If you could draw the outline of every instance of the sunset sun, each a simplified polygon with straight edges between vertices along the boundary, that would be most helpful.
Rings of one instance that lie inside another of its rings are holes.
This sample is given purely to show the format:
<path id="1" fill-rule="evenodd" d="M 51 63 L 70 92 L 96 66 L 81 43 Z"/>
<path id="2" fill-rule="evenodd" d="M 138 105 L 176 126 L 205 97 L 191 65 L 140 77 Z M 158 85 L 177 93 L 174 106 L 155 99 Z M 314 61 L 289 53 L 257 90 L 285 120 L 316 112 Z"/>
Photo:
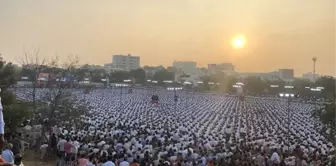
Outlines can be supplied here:
<path id="1" fill-rule="evenodd" d="M 244 35 L 237 35 L 233 38 L 232 43 L 233 48 L 239 49 L 244 47 L 246 43 L 246 39 Z"/>

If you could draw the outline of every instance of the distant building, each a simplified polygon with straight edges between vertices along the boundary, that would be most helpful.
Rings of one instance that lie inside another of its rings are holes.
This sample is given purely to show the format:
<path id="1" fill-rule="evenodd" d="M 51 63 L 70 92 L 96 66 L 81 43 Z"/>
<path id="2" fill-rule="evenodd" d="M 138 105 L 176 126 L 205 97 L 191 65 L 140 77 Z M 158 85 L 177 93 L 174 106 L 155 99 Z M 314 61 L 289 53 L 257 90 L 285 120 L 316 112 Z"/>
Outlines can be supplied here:
<path id="1" fill-rule="evenodd" d="M 294 77 L 294 69 L 280 69 L 278 70 L 279 74 L 279 78 L 284 81 L 293 81 Z"/>
<path id="2" fill-rule="evenodd" d="M 172 68 L 168 70 L 172 70 L 174 72 L 175 80 L 180 82 L 183 81 L 187 81 L 193 83 L 195 86 L 199 80 L 200 77 L 205 75 L 207 74 L 207 70 L 202 68 L 197 68 L 197 63 L 192 61 L 175 61 L 173 64 L 173 68 Z"/>
<path id="3" fill-rule="evenodd" d="M 133 56 L 129 54 L 127 55 L 114 55 L 112 58 L 112 63 L 105 64 L 104 66 L 105 70 L 109 72 L 120 71 L 128 71 L 135 70 L 140 68 L 140 57 L 138 56 Z"/>
<path id="4" fill-rule="evenodd" d="M 245 72 L 237 73 L 238 76 L 243 79 L 249 77 L 258 77 L 262 80 L 279 80 L 279 72 L 277 71 L 272 71 L 274 72 L 262 73 L 255 73 Z"/>
<path id="5" fill-rule="evenodd" d="M 209 74 L 213 74 L 217 73 L 222 72 L 229 74 L 230 74 L 234 73 L 235 69 L 235 66 L 231 63 L 222 63 L 220 64 L 208 64 L 208 70 Z"/>
<path id="6" fill-rule="evenodd" d="M 314 78 L 316 80 L 317 79 L 322 76 L 318 74 L 315 74 L 315 75 L 311 72 L 307 72 L 309 73 L 304 73 L 302 76 L 303 79 L 308 79 L 306 80 L 314 81 Z"/>
<path id="7" fill-rule="evenodd" d="M 122 68 L 124 72 L 125 71 L 135 70 L 139 68 L 140 68 L 140 57 L 138 56 L 132 56 L 129 54 L 127 55 L 114 55 L 112 61 L 112 63 L 117 69 Z"/>

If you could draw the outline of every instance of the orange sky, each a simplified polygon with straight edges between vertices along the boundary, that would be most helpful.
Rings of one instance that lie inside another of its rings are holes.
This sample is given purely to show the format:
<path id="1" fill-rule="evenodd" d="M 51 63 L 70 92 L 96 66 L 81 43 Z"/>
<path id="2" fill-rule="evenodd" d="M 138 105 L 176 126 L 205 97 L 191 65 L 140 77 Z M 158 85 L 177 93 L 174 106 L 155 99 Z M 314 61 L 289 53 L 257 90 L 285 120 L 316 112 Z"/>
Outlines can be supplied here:
<path id="1" fill-rule="evenodd" d="M 299 77 L 302 73 L 312 71 L 312 56 L 318 57 L 316 73 L 335 75 L 335 0 L 184 0 L 59 0 L 55 1 L 39 0 L 1 0 L 0 5 L 0 52 L 7 59 L 18 63 L 17 58 L 22 56 L 25 51 L 30 52 L 35 49 L 40 49 L 41 56 L 49 57 L 56 54 L 65 58 L 69 53 L 76 54 L 80 57 L 81 63 L 102 64 L 111 62 L 113 54 L 131 54 L 141 56 L 141 65 L 171 65 L 174 60 L 186 60 L 197 61 L 200 66 L 204 66 L 209 63 L 232 62 L 238 71 L 251 72 L 264 72 L 271 71 L 281 68 L 295 68 L 295 74 Z M 237 34 L 244 34 L 248 42 L 244 49 L 236 50 L 230 47 L 231 38 Z"/>

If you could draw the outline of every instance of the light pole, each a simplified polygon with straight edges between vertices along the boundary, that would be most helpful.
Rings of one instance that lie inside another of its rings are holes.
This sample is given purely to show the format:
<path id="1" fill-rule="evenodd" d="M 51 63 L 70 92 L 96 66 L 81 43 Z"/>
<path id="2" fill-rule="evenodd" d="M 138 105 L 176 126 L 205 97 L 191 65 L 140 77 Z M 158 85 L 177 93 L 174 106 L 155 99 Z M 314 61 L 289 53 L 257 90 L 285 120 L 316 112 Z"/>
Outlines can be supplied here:
<path id="1" fill-rule="evenodd" d="M 186 94 L 184 95 L 186 96 L 185 99 L 185 108 L 186 110 L 189 106 L 189 90 L 188 92 L 189 86 L 193 83 L 186 81 L 182 84 L 184 85 Z"/>
<path id="2" fill-rule="evenodd" d="M 174 93 L 174 104 L 175 102 L 174 107 L 174 112 L 176 109 L 176 105 L 178 101 L 178 97 L 176 93 L 178 89 L 179 90 L 180 90 L 184 89 L 181 87 L 177 87 L 173 86 L 175 87 L 167 87 L 168 92 L 169 91 L 173 91 Z"/>
<path id="3" fill-rule="evenodd" d="M 314 57 L 312 58 L 313 62 L 313 78 L 314 84 L 316 80 L 314 79 L 316 79 L 315 76 L 315 69 L 316 65 L 317 57 Z"/>

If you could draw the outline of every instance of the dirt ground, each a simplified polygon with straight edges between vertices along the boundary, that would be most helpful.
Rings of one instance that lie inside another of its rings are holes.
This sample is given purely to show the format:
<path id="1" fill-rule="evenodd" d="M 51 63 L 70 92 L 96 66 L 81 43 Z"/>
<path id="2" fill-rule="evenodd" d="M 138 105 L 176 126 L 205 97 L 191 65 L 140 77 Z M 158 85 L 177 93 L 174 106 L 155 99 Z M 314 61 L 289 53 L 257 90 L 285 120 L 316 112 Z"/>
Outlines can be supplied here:
<path id="1" fill-rule="evenodd" d="M 27 152 L 26 150 L 23 156 L 23 162 L 24 166 L 55 166 L 56 164 L 55 158 L 47 158 L 42 161 L 39 154 L 33 151 L 29 150 Z"/>

